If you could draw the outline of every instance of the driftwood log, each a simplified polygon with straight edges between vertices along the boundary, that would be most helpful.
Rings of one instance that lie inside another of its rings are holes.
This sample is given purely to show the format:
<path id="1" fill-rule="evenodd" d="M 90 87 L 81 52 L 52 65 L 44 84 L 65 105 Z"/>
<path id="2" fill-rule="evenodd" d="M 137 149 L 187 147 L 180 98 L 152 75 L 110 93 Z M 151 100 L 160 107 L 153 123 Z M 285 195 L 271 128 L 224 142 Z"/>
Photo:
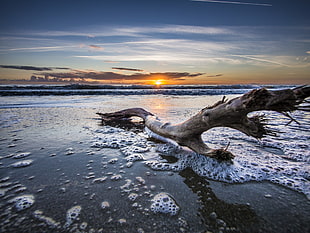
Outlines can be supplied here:
<path id="1" fill-rule="evenodd" d="M 115 124 L 117 122 L 130 122 L 132 117 L 139 117 L 143 119 L 143 125 L 156 134 L 173 140 L 181 146 L 185 146 L 200 154 L 222 160 L 231 160 L 235 156 L 226 149 L 211 149 L 204 143 L 201 137 L 202 133 L 214 127 L 229 127 L 240 131 L 249 136 L 259 139 L 268 135 L 275 135 L 275 131 L 268 128 L 266 118 L 262 115 L 257 114 L 251 117 L 247 115 L 252 112 L 265 110 L 278 112 L 290 118 L 290 122 L 295 121 L 288 113 L 297 110 L 306 111 L 310 111 L 310 106 L 306 98 L 310 96 L 310 85 L 297 87 L 293 89 L 287 89 L 271 91 L 264 88 L 253 90 L 241 96 L 228 101 L 225 97 L 220 101 L 209 107 L 205 108 L 189 119 L 179 124 L 172 124 L 163 122 L 151 113 L 141 108 L 132 108 L 110 113 L 96 113 L 101 116 L 103 124 Z"/>

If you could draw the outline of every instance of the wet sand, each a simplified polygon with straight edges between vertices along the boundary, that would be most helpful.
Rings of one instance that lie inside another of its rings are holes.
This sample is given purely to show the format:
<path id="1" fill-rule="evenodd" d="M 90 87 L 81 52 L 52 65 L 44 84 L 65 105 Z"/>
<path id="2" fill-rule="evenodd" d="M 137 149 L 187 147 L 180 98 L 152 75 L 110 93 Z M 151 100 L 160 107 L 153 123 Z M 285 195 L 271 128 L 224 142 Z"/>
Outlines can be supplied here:
<path id="1" fill-rule="evenodd" d="M 310 202 L 305 195 L 267 181 L 232 184 L 208 180 L 199 176 L 188 168 L 180 172 L 164 171 L 155 171 L 139 160 L 130 165 L 119 149 L 92 147 L 96 130 L 103 129 L 95 113 L 99 111 L 104 112 L 114 111 L 122 108 L 139 106 L 144 107 L 168 121 L 173 121 L 188 117 L 197 111 L 204 105 L 209 105 L 208 101 L 192 106 L 193 101 L 190 97 L 179 98 L 151 97 L 143 98 L 133 97 L 125 103 L 123 97 L 113 98 L 103 103 L 94 104 L 90 107 L 78 101 L 73 106 L 54 106 L 0 109 L 2 115 L 0 145 L 0 186 L 1 232 L 310 232 Z M 168 208 L 166 213 L 152 211 L 153 200 L 159 193 L 164 193 L 173 199 L 179 208 L 175 214 Z M 18 209 L 16 197 L 32 195 L 34 199 L 33 203 L 21 210 Z M 21 160 L 33 160 L 31 165 L 17 168 L 10 165 Z M 13 158 L 19 153 L 31 152 L 24 158 Z M 146 158 L 159 156 L 152 151 L 145 153 Z M 208 100 L 213 104 L 218 96 Z M 173 162 L 174 158 L 168 157 L 164 159 Z M 150 142 L 151 147 L 156 142 Z"/>

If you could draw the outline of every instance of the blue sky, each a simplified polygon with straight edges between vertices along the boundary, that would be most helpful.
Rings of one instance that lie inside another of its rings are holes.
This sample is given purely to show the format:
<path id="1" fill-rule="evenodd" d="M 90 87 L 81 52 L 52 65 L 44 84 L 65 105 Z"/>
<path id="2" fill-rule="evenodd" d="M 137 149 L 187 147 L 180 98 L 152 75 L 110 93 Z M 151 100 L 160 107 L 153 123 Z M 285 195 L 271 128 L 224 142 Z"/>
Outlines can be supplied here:
<path id="1" fill-rule="evenodd" d="M 25 1 L 3 0 L 0 12 L 0 79 L 4 80 L 29 79 L 31 75 L 42 76 L 46 75 L 57 80 L 77 79 L 91 82 L 114 83 L 150 83 L 157 79 L 161 79 L 168 84 L 178 83 L 182 84 L 251 83 L 310 83 L 310 0 L 247 0 L 233 1 L 191 0 L 137 1 L 132 0 L 70 1 L 39 1 L 31 0 Z"/>

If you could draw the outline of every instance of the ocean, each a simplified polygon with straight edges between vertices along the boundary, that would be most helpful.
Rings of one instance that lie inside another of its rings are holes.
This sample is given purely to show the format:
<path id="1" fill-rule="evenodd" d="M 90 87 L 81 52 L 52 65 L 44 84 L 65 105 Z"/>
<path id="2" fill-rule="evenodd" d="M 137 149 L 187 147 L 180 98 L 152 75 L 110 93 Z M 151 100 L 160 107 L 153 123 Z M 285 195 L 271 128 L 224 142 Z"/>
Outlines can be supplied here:
<path id="1" fill-rule="evenodd" d="M 183 95 L 220 95 L 239 94 L 243 94 L 248 91 L 256 88 L 265 87 L 272 90 L 275 89 L 288 88 L 295 87 L 292 85 L 165 85 L 161 86 L 145 85 L 94 85 L 72 84 L 70 85 L 0 85 L 0 96 L 35 96 L 58 95 L 62 96 L 73 95 Z"/>
<path id="2" fill-rule="evenodd" d="M 230 100 L 253 89 L 264 87 L 273 90 L 296 87 L 291 85 L 202 85 L 180 86 L 96 85 L 74 85 L 0 85 L 0 153 L 0 184 L 1 232 L 18 232 L 27 228 L 29 232 L 203 232 L 283 232 L 288 227 L 294 232 L 305 232 L 309 230 L 310 190 L 310 113 L 298 111 L 291 114 L 297 122 L 292 122 L 280 113 L 263 111 L 269 121 L 269 126 L 279 132 L 277 136 L 269 136 L 260 140 L 249 137 L 236 130 L 225 128 L 215 128 L 204 133 L 203 139 L 210 148 L 224 148 L 229 144 L 229 150 L 236 156 L 232 163 L 220 162 L 195 153 L 185 148 L 152 140 L 146 132 L 137 132 L 101 125 L 97 112 L 110 112 L 133 107 L 142 107 L 154 114 L 164 121 L 175 123 L 182 122 L 205 107 L 210 106 L 225 96 Z"/>

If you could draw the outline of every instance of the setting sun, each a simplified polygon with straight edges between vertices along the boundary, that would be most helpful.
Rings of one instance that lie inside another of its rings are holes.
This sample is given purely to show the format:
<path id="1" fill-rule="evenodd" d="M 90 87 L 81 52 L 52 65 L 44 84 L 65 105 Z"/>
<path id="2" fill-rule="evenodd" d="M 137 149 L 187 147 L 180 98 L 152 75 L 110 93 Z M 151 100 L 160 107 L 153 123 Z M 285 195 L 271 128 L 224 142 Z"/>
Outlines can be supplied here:
<path id="1" fill-rule="evenodd" d="M 163 81 L 162 83 L 162 80 L 155 80 L 155 85 L 162 85 Z"/>

